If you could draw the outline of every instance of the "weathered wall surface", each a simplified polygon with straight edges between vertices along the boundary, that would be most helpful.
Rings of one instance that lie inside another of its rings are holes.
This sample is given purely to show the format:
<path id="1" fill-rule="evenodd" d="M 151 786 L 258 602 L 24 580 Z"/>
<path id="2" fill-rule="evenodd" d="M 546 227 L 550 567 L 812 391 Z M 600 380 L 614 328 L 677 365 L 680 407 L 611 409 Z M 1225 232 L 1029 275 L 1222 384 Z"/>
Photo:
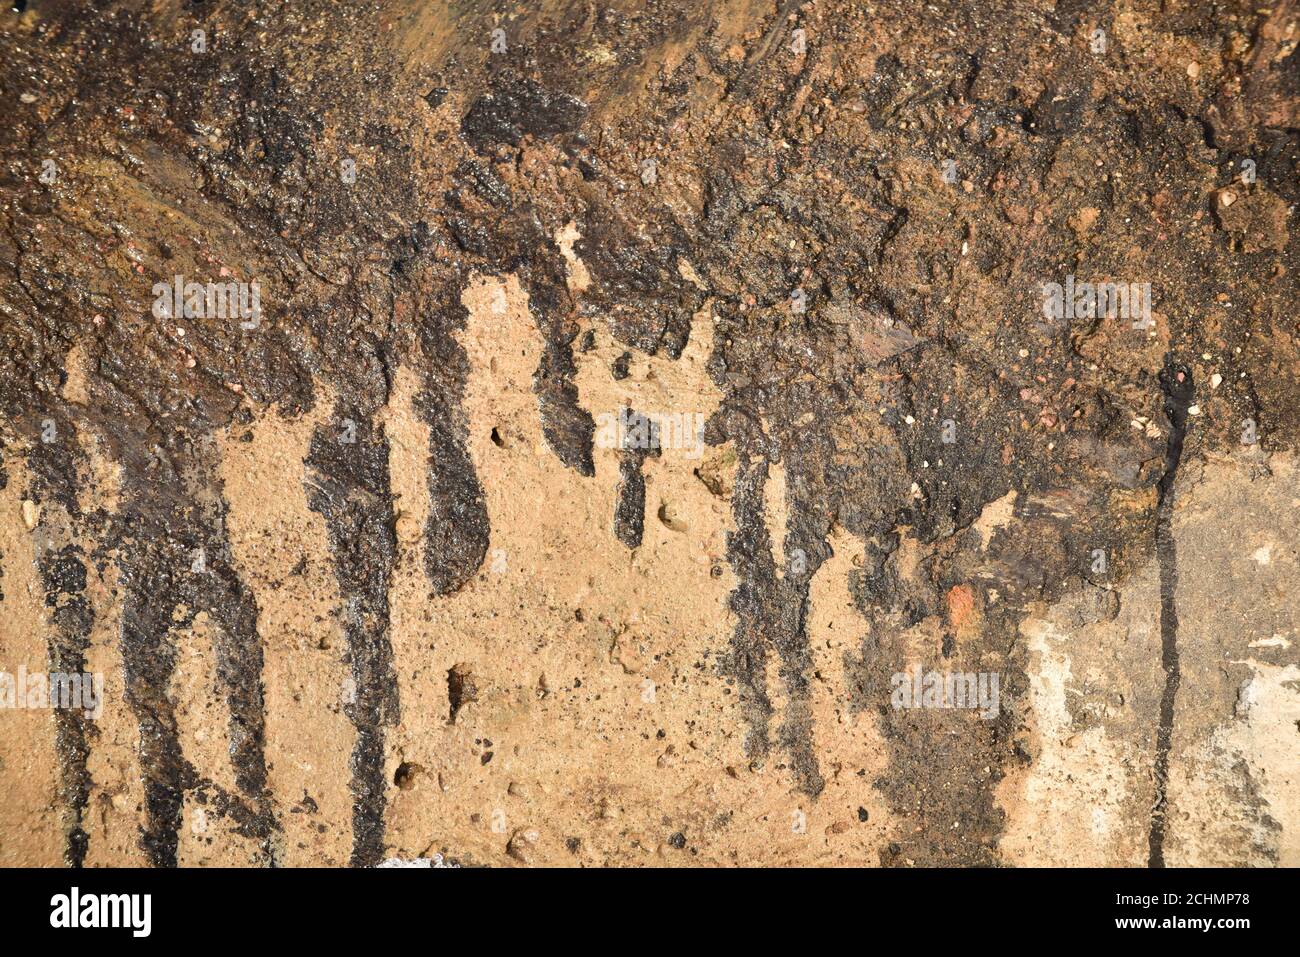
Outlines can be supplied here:
<path id="1" fill-rule="evenodd" d="M 471 865 L 1271 865 L 1300 863 L 1297 430 L 1296 205 L 1300 200 L 1300 16 L 1293 3 L 799 3 L 98 3 L 30 0 L 0 14 L 0 90 L 10 111 L 0 148 L 0 865 L 358 865 L 436 854 Z M 100 676 L 100 708 L 47 708 L 17 674 Z"/>

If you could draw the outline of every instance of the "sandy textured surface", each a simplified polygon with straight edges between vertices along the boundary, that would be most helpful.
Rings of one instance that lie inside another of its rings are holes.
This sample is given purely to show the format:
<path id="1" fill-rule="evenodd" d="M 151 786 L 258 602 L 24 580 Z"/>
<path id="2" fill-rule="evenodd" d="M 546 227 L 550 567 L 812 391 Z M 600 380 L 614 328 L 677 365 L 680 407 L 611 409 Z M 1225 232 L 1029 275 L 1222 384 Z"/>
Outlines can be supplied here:
<path id="1" fill-rule="evenodd" d="M 0 92 L 12 113 L 0 139 L 0 670 L 100 674 L 103 712 L 0 707 L 0 866 L 359 866 L 429 857 L 466 866 L 1300 865 L 1300 534 L 1296 207 L 1300 200 L 1297 6 L 1129 2 L 771 3 L 207 3 L 36 0 L 0 14 Z M 155 283 L 259 283 L 261 315 L 158 314 Z M 1044 284 L 1149 283 L 1149 315 L 1044 314 Z M 925 672 L 965 675 L 995 697 L 953 708 L 897 695 Z"/>

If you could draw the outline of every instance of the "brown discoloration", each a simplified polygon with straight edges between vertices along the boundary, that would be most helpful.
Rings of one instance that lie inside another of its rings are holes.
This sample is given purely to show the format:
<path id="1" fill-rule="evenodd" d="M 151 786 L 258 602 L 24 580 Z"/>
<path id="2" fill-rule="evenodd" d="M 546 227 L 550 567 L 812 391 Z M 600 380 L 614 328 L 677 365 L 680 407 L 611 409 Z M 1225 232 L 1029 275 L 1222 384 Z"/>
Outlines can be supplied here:
<path id="1" fill-rule="evenodd" d="M 1255 698 L 1229 717 L 1216 654 L 1183 581 L 1214 590 L 1206 531 L 1285 511 L 1262 480 L 1300 433 L 1296 299 L 1296 4 L 1170 7 L 855 3 L 415 3 L 121 3 L 105 8 L 42 0 L 0 34 L 14 107 L 0 144 L 0 434 L 12 472 L 0 521 L 1 587 L 49 650 L 102 667 L 117 706 L 85 750 L 65 718 L 40 742 L 36 717 L 15 714 L 30 761 L 57 747 L 54 792 L 27 781 L 4 828 L 30 821 L 51 841 L 0 842 L 39 863 L 75 848 L 81 818 L 89 863 L 369 863 L 433 850 L 478 863 L 1134 863 L 1155 802 L 1167 808 L 1170 861 L 1260 863 L 1294 858 L 1293 784 L 1250 735 L 1284 729 L 1292 663 L 1275 645 L 1233 650 L 1233 672 Z M 892 706 L 891 676 L 912 666 L 1001 677 L 998 715 Z M 153 315 L 153 284 L 177 276 L 262 283 L 264 321 Z M 1118 316 L 1044 315 L 1042 286 L 1067 280 L 1152 284 L 1151 326 Z M 626 407 L 647 415 L 704 415 L 704 448 L 611 448 L 600 418 Z M 1280 621 L 1293 570 L 1280 558 L 1254 606 Z M 184 40 L 193 22 L 221 39 L 222 55 L 195 56 Z M 1186 475 L 1205 481 L 1231 514 L 1209 516 Z M 38 446 L 47 419 L 75 444 Z M 1237 465 L 1206 479 L 1199 466 L 1225 457 Z M 1104 783 L 1070 791 L 1071 779 L 1097 770 Z M 1088 46 L 1100 25 L 1110 52 Z M 214 570 L 190 570 L 198 548 Z"/>

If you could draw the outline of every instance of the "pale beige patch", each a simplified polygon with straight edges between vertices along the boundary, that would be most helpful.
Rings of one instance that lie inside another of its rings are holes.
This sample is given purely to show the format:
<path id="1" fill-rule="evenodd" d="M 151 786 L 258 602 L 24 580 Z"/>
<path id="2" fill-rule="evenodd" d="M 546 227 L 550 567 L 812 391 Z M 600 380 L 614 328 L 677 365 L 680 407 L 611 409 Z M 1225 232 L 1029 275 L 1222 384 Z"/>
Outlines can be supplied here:
<path id="1" fill-rule="evenodd" d="M 881 734 L 876 711 L 852 711 L 849 673 L 845 670 L 845 656 L 860 649 L 867 624 L 855 606 L 849 588 L 850 574 L 863 563 L 863 543 L 835 526 L 829 539 L 834 555 L 820 566 L 810 585 L 807 636 L 813 659 L 812 687 L 813 747 L 826 786 L 815 804 L 809 804 L 809 842 L 818 851 L 797 857 L 801 864 L 876 866 L 896 824 L 874 782 L 886 773 L 890 751 Z M 867 821 L 861 821 L 859 809 L 867 813 Z"/>
<path id="2" fill-rule="evenodd" d="M 1124 824 L 1122 813 L 1130 785 L 1121 771 L 1121 745 L 1110 740 L 1099 725 L 1074 735 L 1066 700 L 1073 677 L 1066 636 L 1058 633 L 1050 622 L 1030 620 L 1021 630 L 1027 639 L 1033 665 L 1030 702 L 1038 749 L 1033 769 L 1025 778 L 1022 800 L 1011 804 L 1008 824 L 999 846 L 1005 858 L 1018 864 L 1040 866 L 1105 866 L 1126 863 L 1115 859 L 1116 832 Z M 1136 858 L 1125 862 L 1132 867 L 1141 862 Z"/>
<path id="3" fill-rule="evenodd" d="M 428 733 L 403 741 L 403 758 L 424 768 L 411 787 L 394 795 L 388 819 L 395 853 L 406 856 L 434 850 L 489 863 L 724 863 L 791 859 L 774 843 L 791 836 L 791 814 L 800 803 L 780 771 L 749 771 L 734 689 L 717 671 L 735 625 L 726 604 L 734 582 L 724 556 L 729 507 L 694 475 L 700 460 L 681 448 L 646 461 L 647 501 L 644 543 L 631 551 L 612 534 L 618 481 L 618 451 L 596 447 L 594 477 L 584 478 L 561 464 L 543 440 L 532 381 L 542 346 L 517 279 L 475 279 L 463 295 L 471 317 L 460 338 L 473 369 L 465 393 L 470 452 L 482 481 L 492 529 L 487 560 L 477 576 L 456 594 L 432 601 L 433 645 L 414 663 L 404 649 L 396 665 L 405 674 L 426 668 L 436 676 L 425 717 Z M 597 348 L 580 356 L 577 381 L 582 403 L 595 414 L 627 404 L 645 412 L 712 411 L 718 399 L 703 368 L 711 345 L 706 319 L 697 318 L 696 334 L 679 363 L 652 358 L 629 380 L 614 382 L 608 363 L 623 350 L 597 329 Z M 472 673 L 477 693 L 452 719 L 445 676 L 456 665 Z M 675 848 L 669 839 L 680 831 L 686 847 Z M 504 290 L 509 308 L 492 310 Z"/>
<path id="4" fill-rule="evenodd" d="M 429 430 L 413 405 L 422 387 L 418 374 L 404 366 L 397 371 L 383 421 L 390 448 L 389 467 L 395 503 L 398 555 L 389 590 L 391 636 L 399 693 L 401 720 L 387 735 L 386 780 L 393 782 L 398 768 L 405 762 L 404 788 L 391 787 L 388 792 L 390 805 L 386 813 L 386 840 L 391 847 L 422 850 L 427 841 L 418 814 L 409 814 L 406 806 L 417 791 L 424 796 L 437 787 L 436 769 L 427 761 L 425 741 L 436 734 L 447 714 L 447 673 L 434 666 L 433 653 L 443 641 L 443 628 L 436 618 L 434 600 L 425 570 L 424 533 L 430 510 L 428 472 L 431 462 Z M 498 301 L 504 303 L 504 289 L 500 297 L 492 296 L 493 311 Z"/>
<path id="5" fill-rule="evenodd" d="M 996 531 L 1010 524 L 1014 516 L 1014 508 L 1017 496 L 1016 490 L 1011 490 L 1000 498 L 986 504 L 981 511 L 980 515 L 970 526 L 980 534 L 982 547 L 987 547 Z"/>
<path id="6" fill-rule="evenodd" d="M 88 359 L 80 343 L 74 343 L 65 358 L 66 379 L 61 391 L 65 400 L 84 407 L 89 401 L 88 385 L 90 372 Z"/>
<path id="7" fill-rule="evenodd" d="M 568 288 L 574 295 L 584 291 L 590 286 L 591 280 L 590 275 L 585 265 L 575 252 L 574 245 L 582 235 L 575 222 L 568 222 L 556 235 L 555 239 L 566 263 Z"/>
<path id="8" fill-rule="evenodd" d="M 1171 838 L 1167 861 L 1172 866 L 1298 866 L 1300 855 L 1300 772 L 1295 741 L 1300 722 L 1300 668 L 1293 664 L 1282 667 L 1250 660 L 1253 676 L 1242 686 L 1234 719 L 1216 728 L 1204 742 L 1187 750 L 1170 772 Z M 1258 808 L 1243 802 L 1241 787 L 1243 765 L 1261 804 Z"/>
<path id="9" fill-rule="evenodd" d="M 0 817 L 0 866 L 60 866 L 65 842 L 56 801 L 58 776 L 53 715 L 50 710 L 5 707 L 0 707 Z M 9 480 L 0 491 L 0 587 L 0 669 L 16 681 L 20 665 L 30 672 L 44 672 L 47 668 L 47 627 L 41 586 L 35 566 L 32 536 L 24 527 L 21 490 L 25 484 L 25 469 L 19 459 L 7 455 L 2 463 Z"/>
<path id="10" fill-rule="evenodd" d="M 346 865 L 352 849 L 349 759 L 356 734 L 343 709 L 344 684 L 350 673 L 343 657 L 347 646 L 337 619 L 341 607 L 324 518 L 308 507 L 304 463 L 314 431 L 328 419 L 333 399 L 325 390 L 310 413 L 290 421 L 271 414 L 222 438 L 220 475 L 229 509 L 227 520 L 236 568 L 258 603 L 258 633 L 264 649 L 263 683 L 265 698 L 267 780 L 280 830 L 278 860 L 285 866 Z M 249 429 L 253 434 L 250 442 L 238 440 Z"/>
<path id="11" fill-rule="evenodd" d="M 89 837 L 85 866 L 146 866 L 147 860 L 140 844 L 140 830 L 145 818 L 143 776 L 139 760 L 140 726 L 125 697 L 125 676 L 121 648 L 121 604 L 116 563 L 109 563 L 101 574 L 93 563 L 88 563 L 87 597 L 95 619 L 86 656 L 88 672 L 104 675 L 104 709 L 96 724 L 98 733 L 89 749 L 87 767 L 91 780 L 91 790 L 83 824 Z M 117 496 L 116 486 L 100 486 L 105 496 Z"/>
<path id="12" fill-rule="evenodd" d="M 782 463 L 770 463 L 764 489 L 764 519 L 772 546 L 773 559 L 779 576 L 784 577 L 792 571 L 791 561 L 802 564 L 806 569 L 807 556 L 802 554 L 787 556 L 785 552 L 785 538 L 789 514 L 787 495 L 786 470 Z M 801 570 L 796 568 L 796 574 L 802 574 Z"/>
<path id="13" fill-rule="evenodd" d="M 173 702 L 181 753 L 201 774 L 229 793 L 238 794 L 229 757 L 228 712 L 224 691 L 217 681 L 215 641 L 220 627 L 210 620 L 206 612 L 199 611 L 190 627 L 174 627 L 168 636 L 175 648 L 175 665 L 168 688 L 168 697 Z M 236 835 L 234 821 L 215 814 L 210 803 L 206 806 L 197 802 L 195 792 L 187 790 L 184 796 L 183 818 L 178 838 L 177 863 L 181 866 L 250 866 L 257 863 L 257 849 L 254 840 Z"/>
<path id="14" fill-rule="evenodd" d="M 1125 583 L 1122 609 L 1116 620 L 1079 623 L 1075 595 L 1023 622 L 1020 630 L 1029 650 L 1029 698 L 1024 704 L 1032 763 L 1026 768 L 1012 766 L 996 793 L 1008 816 L 999 851 L 1006 862 L 1024 866 L 1142 866 L 1146 861 L 1150 818 L 1152 750 L 1149 745 L 1160 692 L 1159 666 L 1158 589 L 1154 564 L 1150 564 Z"/>

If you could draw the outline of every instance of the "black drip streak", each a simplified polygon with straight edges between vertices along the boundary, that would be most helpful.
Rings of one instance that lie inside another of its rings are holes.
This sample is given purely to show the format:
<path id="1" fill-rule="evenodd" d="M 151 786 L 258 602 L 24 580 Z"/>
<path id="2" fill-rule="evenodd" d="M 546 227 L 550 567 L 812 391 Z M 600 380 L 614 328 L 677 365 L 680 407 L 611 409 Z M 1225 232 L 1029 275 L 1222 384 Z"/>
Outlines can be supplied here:
<path id="1" fill-rule="evenodd" d="M 778 577 L 771 542 L 764 518 L 764 494 L 768 473 L 768 461 L 741 455 L 732 503 L 736 529 L 729 537 L 728 557 L 739 581 L 729 600 L 738 622 L 732 638 L 731 672 L 739 683 L 749 729 L 745 752 L 762 761 L 771 752 L 770 721 L 775 711 L 765 684 L 769 645 L 777 651 L 780 664 L 779 673 L 788 693 L 785 720 L 778 732 L 778 744 L 788 753 L 792 772 L 801 791 L 815 798 L 825 788 L 812 746 L 807 671 L 810 665 L 806 631 L 807 595 L 813 567 L 800 576 Z"/>
<path id="2" fill-rule="evenodd" d="M 158 461 L 128 485 L 122 519 L 123 538 L 121 567 L 125 596 L 120 630 L 127 700 L 139 723 L 146 812 L 141 844 L 154 867 L 176 867 L 186 790 L 221 790 L 200 775 L 183 755 L 174 704 L 166 694 L 177 661 L 172 629 L 191 626 L 198 611 L 206 611 L 213 624 L 218 680 L 224 691 L 229 714 L 230 755 L 239 795 L 219 794 L 217 813 L 235 819 L 240 834 L 258 841 L 265 864 L 276 865 L 272 836 L 275 826 L 267 785 L 264 742 L 263 654 L 256 628 L 257 608 L 251 593 L 233 568 L 222 510 L 214 515 L 189 502 L 196 491 L 168 466 Z M 212 481 L 212 462 L 199 461 L 188 463 L 204 482 Z M 183 616 L 175 616 L 177 608 L 188 609 Z"/>
<path id="3" fill-rule="evenodd" d="M 140 842 L 152 867 L 174 867 L 177 863 L 178 837 L 188 766 L 182 757 L 174 706 L 161 689 L 168 687 L 175 665 L 175 648 L 167 638 L 170 628 L 170 603 L 156 599 L 171 590 L 177 569 L 165 567 L 147 578 L 139 573 L 146 561 L 147 546 L 136 545 L 126 548 L 122 568 L 125 592 L 120 635 L 127 702 L 136 716 L 140 732 L 139 757 L 143 779 L 146 816 Z"/>
<path id="4" fill-rule="evenodd" d="M 48 642 L 49 670 L 67 675 L 84 675 L 94 615 L 85 596 L 87 572 L 81 547 L 68 545 L 57 550 L 49 546 L 38 558 L 37 565 L 45 595 L 45 603 L 53 630 Z M 89 839 L 83 823 L 92 783 L 88 768 L 87 718 L 81 709 L 58 708 L 53 711 L 60 797 L 63 810 L 66 839 L 63 858 L 69 867 L 83 867 Z M 62 428 L 63 442 L 37 444 L 28 460 L 38 489 L 33 493 L 48 514 L 52 507 L 63 509 L 74 526 L 80 518 L 76 503 L 76 470 L 66 441 L 71 435 L 66 425 Z"/>
<path id="5" fill-rule="evenodd" d="M 540 276 L 527 276 L 525 285 L 529 298 L 529 308 L 543 340 L 543 349 L 534 378 L 534 390 L 538 398 L 544 438 L 562 463 L 584 477 L 594 477 L 594 418 L 580 405 L 575 380 L 577 368 L 573 353 L 573 342 L 577 338 L 578 328 L 571 315 L 572 303 L 564 289 L 557 250 L 550 244 L 534 256 Z"/>
<path id="6" fill-rule="evenodd" d="M 482 565 L 489 544 L 489 521 L 481 484 L 467 446 L 468 426 L 460 405 L 469 369 L 465 353 L 451 332 L 464 327 L 468 312 L 459 300 L 459 286 L 449 286 L 442 294 L 439 310 L 422 323 L 421 344 L 427 363 L 425 387 L 418 400 L 419 413 L 429 427 L 429 464 L 427 478 L 430 502 L 425 531 L 425 572 L 436 595 L 451 594 L 463 586 Z"/>
<path id="7" fill-rule="evenodd" d="M 396 552 L 395 522 L 388 464 L 389 446 L 383 431 L 367 415 L 340 404 L 332 421 L 315 431 L 307 464 L 310 471 L 308 486 L 310 507 L 325 517 L 335 571 L 344 603 L 342 615 L 355 694 L 345 698 L 345 712 L 358 732 L 351 759 L 353 849 L 350 863 L 355 867 L 373 866 L 383 858 L 387 778 L 384 773 L 384 728 L 397 722 L 399 703 L 390 636 L 388 590 Z"/>
<path id="8" fill-rule="evenodd" d="M 69 547 L 42 557 L 40 565 L 46 600 L 56 630 L 49 640 L 50 670 L 67 675 L 83 675 L 86 671 L 86 654 L 93 617 L 84 593 L 86 571 L 78 549 Z M 91 785 L 88 763 L 87 719 L 82 710 L 62 708 L 54 709 L 60 784 L 59 791 L 66 814 L 66 843 L 64 854 L 67 865 L 76 868 L 83 866 L 89 840 L 84 823 Z M 76 576 L 80 586 L 71 591 L 65 589 L 67 578 Z"/>
<path id="9" fill-rule="evenodd" d="M 1165 394 L 1165 412 L 1171 424 L 1166 453 L 1165 469 L 1158 486 L 1156 546 L 1160 586 L 1160 626 L 1165 684 L 1161 698 L 1156 744 L 1155 774 L 1155 793 L 1149 835 L 1149 867 L 1164 868 L 1164 840 L 1166 835 L 1168 773 L 1176 698 L 1180 680 L 1177 638 L 1178 621 L 1176 603 L 1177 572 L 1176 543 L 1172 529 L 1172 519 L 1176 477 L 1188 428 L 1188 410 L 1193 394 L 1191 372 L 1170 362 L 1160 378 Z"/>
<path id="10" fill-rule="evenodd" d="M 645 477 L 641 469 L 645 460 L 649 456 L 659 457 L 661 451 L 658 425 L 651 419 L 628 408 L 624 416 L 628 424 L 629 435 L 623 437 L 623 447 L 618 453 L 620 476 L 614 518 L 615 536 L 631 550 L 639 547 L 643 538 L 645 515 Z"/>

